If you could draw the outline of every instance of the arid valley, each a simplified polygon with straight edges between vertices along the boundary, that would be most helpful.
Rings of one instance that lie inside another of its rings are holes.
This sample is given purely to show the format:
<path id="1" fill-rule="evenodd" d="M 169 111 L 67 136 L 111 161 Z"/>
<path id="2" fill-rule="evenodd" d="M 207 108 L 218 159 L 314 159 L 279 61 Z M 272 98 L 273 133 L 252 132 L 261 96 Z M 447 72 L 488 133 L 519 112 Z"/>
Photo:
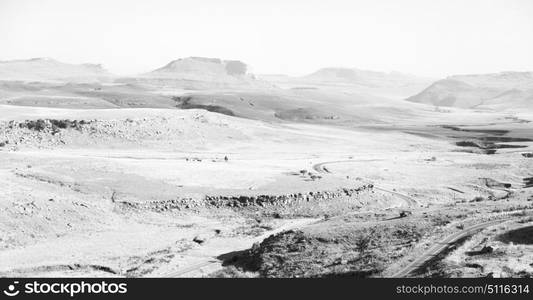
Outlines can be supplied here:
<path id="1" fill-rule="evenodd" d="M 344 276 L 365 277 L 531 277 L 533 272 L 533 72 L 517 72 L 425 78 L 399 73 L 386 73 L 346 68 L 325 68 L 306 76 L 250 75 L 244 62 L 191 56 L 173 61 L 156 70 L 135 76 L 116 76 L 99 65 L 74 65 L 47 58 L 0 62 L 0 276 L 89 277 L 316 277 Z"/>

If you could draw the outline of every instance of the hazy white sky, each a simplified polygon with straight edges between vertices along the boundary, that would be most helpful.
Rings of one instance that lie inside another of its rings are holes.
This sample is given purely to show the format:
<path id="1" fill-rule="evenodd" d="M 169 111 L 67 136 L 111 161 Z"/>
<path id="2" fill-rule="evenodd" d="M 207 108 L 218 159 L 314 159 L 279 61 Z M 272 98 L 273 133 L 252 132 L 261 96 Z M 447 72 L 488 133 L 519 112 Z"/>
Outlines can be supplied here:
<path id="1" fill-rule="evenodd" d="M 527 0 L 346 0 L 264 0 L 260 1 L 246 0 L 122 0 L 0 0 L 0 60 L 48 57 L 71 63 L 91 62 L 104 64 L 107 69 L 118 74 L 139 73 L 154 69 L 180 57 L 201 56 L 241 60 L 249 64 L 255 73 L 284 73 L 294 75 L 305 74 L 325 66 L 342 66 L 384 71 L 396 70 L 421 75 L 438 77 L 459 73 L 483 73 L 510 70 L 533 70 L 533 0 Z"/>

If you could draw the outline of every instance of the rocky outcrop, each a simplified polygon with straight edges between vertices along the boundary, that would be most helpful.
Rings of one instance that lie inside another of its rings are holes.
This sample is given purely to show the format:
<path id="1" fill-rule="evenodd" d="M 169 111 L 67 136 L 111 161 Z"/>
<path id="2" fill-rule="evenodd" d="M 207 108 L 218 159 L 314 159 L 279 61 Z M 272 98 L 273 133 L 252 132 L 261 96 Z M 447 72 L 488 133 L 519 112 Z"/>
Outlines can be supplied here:
<path id="1" fill-rule="evenodd" d="M 259 195 L 219 196 L 207 195 L 203 198 L 183 197 L 161 201 L 157 200 L 139 202 L 129 201 L 119 201 L 115 203 L 125 209 L 152 210 L 150 211 L 161 212 L 175 210 L 206 208 L 212 207 L 216 208 L 227 207 L 239 208 L 248 207 L 289 206 L 312 201 L 328 201 L 344 197 L 354 197 L 364 192 L 373 190 L 373 184 L 366 184 L 358 187 L 348 188 L 342 188 L 330 191 L 312 191 L 304 193 L 301 192 L 289 194 L 275 195 L 267 195 L 265 194 Z"/>
<path id="2" fill-rule="evenodd" d="M 174 210 L 192 209 L 195 208 L 205 207 L 205 203 L 197 199 L 190 197 L 179 198 L 166 200 L 155 200 L 139 202 L 129 201 L 120 201 L 116 202 L 121 208 L 125 209 L 148 210 L 159 212 Z"/>
<path id="3" fill-rule="evenodd" d="M 279 195 L 252 195 L 230 196 L 206 196 L 205 199 L 208 204 L 217 207 L 224 207 L 222 206 L 234 207 L 261 206 L 262 207 L 272 205 L 289 205 L 312 201 L 326 201 L 342 197 L 352 197 L 359 194 L 359 193 L 373 189 L 373 184 L 367 184 L 362 186 L 354 188 L 343 188 L 331 191 L 312 191 L 305 193 L 300 192 L 296 193 Z"/>
<path id="4" fill-rule="evenodd" d="M 453 76 L 437 81 L 419 93 L 406 99 L 408 101 L 433 105 L 466 108 L 480 108 L 478 107 L 503 109 L 514 108 L 529 108 L 532 99 L 533 79 L 533 72 L 503 72 L 502 73 L 471 75 L 459 75 Z"/>
<path id="5" fill-rule="evenodd" d="M 159 117 L 128 119 L 83 120 L 55 119 L 21 120 L 0 122 L 0 149 L 15 150 L 21 147 L 27 147 L 50 148 L 75 143 L 90 144 L 103 143 L 107 144 L 114 140 L 124 143 L 130 143 L 141 144 L 146 141 L 175 139 L 184 135 L 184 128 L 197 123 L 207 124 L 207 120 L 200 114 L 190 119 Z M 216 125 L 212 126 L 218 129 L 223 127 Z"/>

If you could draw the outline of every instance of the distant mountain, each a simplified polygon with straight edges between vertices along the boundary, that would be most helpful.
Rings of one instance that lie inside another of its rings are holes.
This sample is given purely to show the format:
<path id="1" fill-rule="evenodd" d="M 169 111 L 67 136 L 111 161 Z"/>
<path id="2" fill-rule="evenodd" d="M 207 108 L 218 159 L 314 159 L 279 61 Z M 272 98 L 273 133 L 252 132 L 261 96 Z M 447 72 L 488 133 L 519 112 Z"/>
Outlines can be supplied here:
<path id="1" fill-rule="evenodd" d="M 188 57 L 175 60 L 162 67 L 150 72 L 135 77 L 123 78 L 118 81 L 123 82 L 136 83 L 153 86 L 168 88 L 180 88 L 198 90 L 225 88 L 250 88 L 270 86 L 268 83 L 256 79 L 253 75 L 248 73 L 248 66 L 243 62 L 236 60 L 224 60 L 217 58 L 193 57 Z"/>
<path id="2" fill-rule="evenodd" d="M 297 77 L 291 77 L 280 75 L 261 75 L 260 78 L 271 81 L 283 87 L 296 88 L 332 88 L 341 89 L 348 91 L 390 98 L 402 99 L 425 88 L 434 81 L 432 79 L 396 72 L 390 72 L 390 73 L 349 68 L 330 67 L 320 69 L 313 73 L 305 76 Z"/>
<path id="3" fill-rule="evenodd" d="M 353 68 L 324 68 L 304 77 L 306 80 L 325 83 L 339 83 L 352 84 L 372 87 L 393 86 L 402 86 L 420 83 L 422 82 L 426 83 L 428 79 L 419 77 L 412 75 L 395 72 L 390 72 L 390 73 L 357 69 Z"/>
<path id="4" fill-rule="evenodd" d="M 475 75 L 459 75 L 451 76 L 436 82 L 421 92 L 406 99 L 413 102 L 429 104 L 439 106 L 445 106 L 465 108 L 477 108 L 490 107 L 502 109 L 511 108 L 526 107 L 533 108 L 533 102 L 531 101 L 533 93 L 533 72 L 503 72 L 499 73 Z"/>
<path id="5" fill-rule="evenodd" d="M 166 78 L 174 78 L 200 80 L 227 80 L 228 78 L 245 76 L 247 71 L 247 65 L 241 61 L 227 60 L 223 60 L 216 58 L 192 57 L 188 57 L 172 61 L 163 67 L 146 74 L 148 76 Z"/>
<path id="6" fill-rule="evenodd" d="M 32 58 L 34 59 L 21 60 L 0 61 L 0 80 L 11 81 L 37 81 L 48 82 L 52 81 L 69 82 L 96 82 L 109 80 L 113 75 L 111 74 L 100 65 L 96 64 L 71 64 L 65 63 L 49 58 Z"/>

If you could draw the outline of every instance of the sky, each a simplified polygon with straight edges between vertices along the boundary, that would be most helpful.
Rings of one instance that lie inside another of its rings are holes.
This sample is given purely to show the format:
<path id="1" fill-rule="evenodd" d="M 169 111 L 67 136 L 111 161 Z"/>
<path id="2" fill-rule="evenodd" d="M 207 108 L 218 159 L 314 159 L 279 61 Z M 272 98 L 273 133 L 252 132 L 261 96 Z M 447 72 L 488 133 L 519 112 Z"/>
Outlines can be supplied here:
<path id="1" fill-rule="evenodd" d="M 182 57 L 199 56 L 241 60 L 250 65 L 251 71 L 258 74 L 276 74 L 303 75 L 324 67 L 346 67 L 382 71 L 396 71 L 435 78 L 456 74 L 487 73 L 505 71 L 533 71 L 533 0 L 327 0 L 222 0 L 104 0 L 0 0 L 0 60 L 23 59 L 38 57 L 49 57 L 68 63 L 100 63 L 114 74 L 125 75 L 147 72 Z"/>

